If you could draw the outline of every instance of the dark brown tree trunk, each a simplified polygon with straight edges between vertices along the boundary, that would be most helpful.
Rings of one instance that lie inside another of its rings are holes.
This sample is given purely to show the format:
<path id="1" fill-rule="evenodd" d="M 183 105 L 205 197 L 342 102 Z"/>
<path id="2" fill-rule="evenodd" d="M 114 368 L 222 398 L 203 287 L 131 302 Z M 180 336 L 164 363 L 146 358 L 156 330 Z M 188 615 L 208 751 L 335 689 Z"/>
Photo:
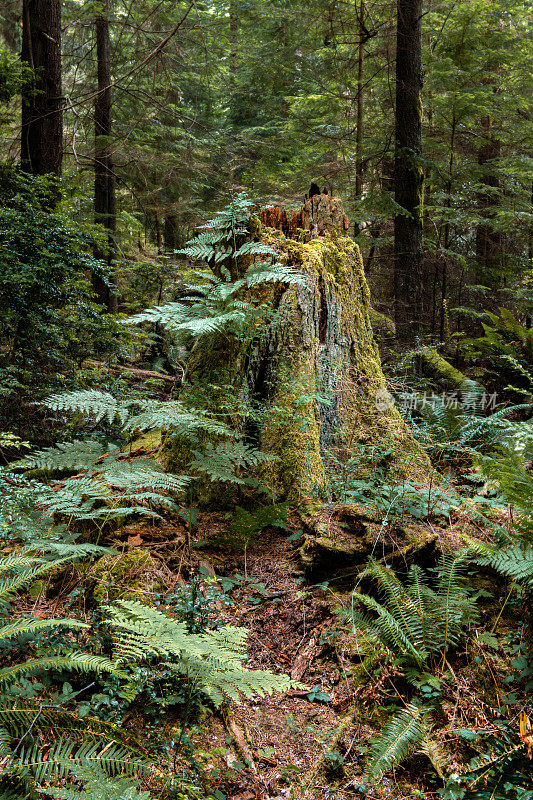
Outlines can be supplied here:
<path id="1" fill-rule="evenodd" d="M 231 0 L 229 10 L 230 40 L 230 80 L 234 89 L 237 70 L 237 57 L 238 35 L 238 27 L 237 4 L 235 0 Z"/>
<path id="2" fill-rule="evenodd" d="M 398 341 L 413 342 L 421 332 L 422 320 L 422 269 L 423 265 L 422 218 L 423 173 L 419 160 L 422 151 L 421 138 L 421 108 L 420 93 L 422 85 L 421 32 L 422 0 L 397 0 L 396 103 L 396 132 L 394 176 L 395 200 L 407 213 L 397 213 L 394 222 L 394 273 L 396 334 Z"/>
<path id="3" fill-rule="evenodd" d="M 105 226 L 108 234 L 108 251 L 97 255 L 108 263 L 110 278 L 114 278 L 114 268 L 116 252 L 115 242 L 116 232 L 116 195 L 112 137 L 112 114 L 109 18 L 109 2 L 106 0 L 95 21 L 97 53 L 97 71 L 98 91 L 95 103 L 94 117 L 95 135 L 95 161 L 94 208 L 95 222 Z M 99 275 L 93 275 L 93 285 L 98 299 L 112 313 L 117 313 L 118 299 L 117 295 Z"/>
<path id="4" fill-rule="evenodd" d="M 364 85 L 363 81 L 364 77 L 364 46 L 365 42 L 364 29 L 364 23 L 365 7 L 364 0 L 361 0 L 359 15 L 359 27 L 358 66 L 357 101 L 357 120 L 356 143 L 356 194 L 358 198 L 362 195 L 363 181 L 362 146 L 363 136 L 363 91 Z"/>
<path id="5" fill-rule="evenodd" d="M 61 0 L 23 0 L 23 36 L 21 57 L 34 71 L 34 80 L 23 88 L 22 105 L 21 155 L 21 166 L 28 172 L 35 175 L 54 174 L 60 177 L 62 165 L 63 145 L 62 110 L 61 60 Z"/>
<path id="6" fill-rule="evenodd" d="M 163 232 L 164 246 L 165 251 L 170 253 L 180 248 L 180 237 L 179 218 L 177 214 L 171 213 L 165 217 Z"/>
<path id="7" fill-rule="evenodd" d="M 500 141 L 493 135 L 490 118 L 484 117 L 481 122 L 485 135 L 485 139 L 478 152 L 478 165 L 483 168 L 480 181 L 485 189 L 478 194 L 478 207 L 483 221 L 478 225 L 476 233 L 476 282 L 495 288 L 499 286 L 501 278 L 502 258 L 502 234 L 494 229 L 490 220 L 499 202 L 498 192 L 500 184 L 496 170 L 501 148 Z"/>

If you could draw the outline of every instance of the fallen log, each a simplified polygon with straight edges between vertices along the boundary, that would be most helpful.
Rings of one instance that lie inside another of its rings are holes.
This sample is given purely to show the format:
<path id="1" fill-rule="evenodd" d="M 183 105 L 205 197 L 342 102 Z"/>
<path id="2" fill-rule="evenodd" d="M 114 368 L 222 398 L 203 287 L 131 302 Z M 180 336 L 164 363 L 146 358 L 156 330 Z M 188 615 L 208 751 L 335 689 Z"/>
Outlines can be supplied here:
<path id="1" fill-rule="evenodd" d="M 83 364 L 84 367 L 99 369 L 112 374 L 117 374 L 126 373 L 139 380 L 158 379 L 168 383 L 174 384 L 179 381 L 181 376 L 174 376 L 168 375 L 154 371 L 140 369 L 117 364 L 107 364 L 104 362 L 88 359 Z"/>

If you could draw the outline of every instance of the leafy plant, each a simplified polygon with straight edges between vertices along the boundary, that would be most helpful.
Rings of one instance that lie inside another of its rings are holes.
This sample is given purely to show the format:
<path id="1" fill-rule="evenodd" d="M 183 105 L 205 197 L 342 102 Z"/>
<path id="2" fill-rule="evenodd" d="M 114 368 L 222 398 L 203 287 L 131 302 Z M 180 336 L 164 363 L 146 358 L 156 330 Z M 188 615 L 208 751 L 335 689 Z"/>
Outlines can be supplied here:
<path id="1" fill-rule="evenodd" d="M 343 618 L 350 622 L 354 631 L 361 632 L 369 642 L 382 648 L 406 668 L 413 668 L 417 671 L 435 666 L 437 660 L 444 661 L 449 649 L 456 646 L 464 632 L 465 624 L 475 618 L 475 607 L 465 584 L 465 573 L 467 562 L 467 550 L 442 556 L 434 581 L 434 589 L 430 584 L 429 576 L 419 567 L 413 564 L 409 571 L 407 583 L 404 585 L 392 570 L 372 559 L 362 576 L 376 582 L 382 602 L 367 594 L 353 593 L 353 608 L 342 611 Z"/>
<path id="2" fill-rule="evenodd" d="M 247 697 L 286 691 L 295 685 L 289 678 L 262 670 L 248 670 L 242 665 L 245 655 L 243 651 L 247 633 L 245 629 L 228 626 L 195 634 L 188 633 L 186 624 L 135 601 L 119 601 L 114 605 L 106 608 L 115 639 L 114 654 L 118 661 L 127 664 L 156 659 L 161 660 L 177 675 L 183 675 L 216 705 L 220 705 L 224 699 L 231 699 L 238 702 L 242 693 Z"/>
<path id="3" fill-rule="evenodd" d="M 380 602 L 370 595 L 353 593 L 353 608 L 342 611 L 342 616 L 349 621 L 355 634 L 363 638 L 363 647 L 381 648 L 400 667 L 411 684 L 422 691 L 423 699 L 416 699 L 394 715 L 387 726 L 375 741 L 367 769 L 369 776 L 377 777 L 404 759 L 417 748 L 427 755 L 439 775 L 443 776 L 443 759 L 438 747 L 431 737 L 430 713 L 432 704 L 439 696 L 439 682 L 431 672 L 444 665 L 450 649 L 457 645 L 464 633 L 465 624 L 475 618 L 475 607 L 465 584 L 465 570 L 467 562 L 467 550 L 442 557 L 432 585 L 428 575 L 415 565 L 410 568 L 406 584 L 402 583 L 394 572 L 378 562 L 371 560 L 362 577 L 374 581 L 380 594 Z"/>
<path id="4" fill-rule="evenodd" d="M 372 778 L 380 777 L 393 766 L 405 760 L 415 749 L 420 747 L 421 742 L 428 736 L 428 708 L 414 704 L 409 704 L 406 709 L 398 712 L 375 741 L 371 751 L 367 772 L 368 776 Z"/>
<path id="5" fill-rule="evenodd" d="M 65 671 L 101 673 L 105 672 L 124 677 L 116 662 L 90 653 L 72 651 L 65 655 L 46 655 L 21 662 L 15 661 L 0 670 L 0 745 L 3 767 L 0 785 L 2 796 L 36 798 L 42 795 L 45 786 L 62 782 L 67 778 L 98 783 L 98 790 L 102 793 L 109 777 L 124 775 L 134 776 L 147 768 L 123 743 L 128 739 L 112 726 L 87 718 L 82 721 L 76 712 L 65 710 L 60 703 L 48 702 L 41 698 L 38 702 L 32 701 L 30 692 L 20 690 L 28 677 L 51 671 L 56 673 Z M 63 565 L 68 559 L 43 563 L 38 559 L 20 555 L 0 558 L 0 614 L 9 617 L 0 624 L 0 646 L 4 649 L 21 637 L 34 637 L 38 634 L 59 628 L 74 629 L 88 629 L 88 624 L 72 619 L 57 619 L 43 620 L 30 617 L 11 618 L 8 605 L 20 588 L 33 582 L 45 572 Z M 135 783 L 121 781 L 133 799 Z M 53 742 L 44 751 L 43 741 Z M 107 745 L 102 745 L 103 737 L 108 739 Z"/>
<path id="6" fill-rule="evenodd" d="M 215 214 L 213 218 L 199 228 L 201 232 L 187 243 L 186 247 L 178 252 L 197 262 L 207 262 L 212 270 L 193 273 L 200 282 L 185 284 L 182 301 L 150 309 L 129 318 L 129 322 L 135 324 L 146 322 L 159 323 L 174 336 L 185 340 L 219 332 L 235 336 L 250 335 L 250 326 L 254 329 L 265 320 L 265 310 L 261 308 L 260 296 L 254 298 L 252 290 L 261 285 L 278 282 L 293 283 L 301 282 L 302 278 L 298 271 L 275 262 L 276 251 L 263 243 L 254 240 L 253 202 L 243 192 L 235 197 L 227 208 Z"/>
<path id="7" fill-rule="evenodd" d="M 449 777 L 442 797 L 448 800 L 511 800 L 533 800 L 533 768 L 531 760 L 527 756 L 524 742 L 513 728 L 506 722 L 496 721 L 497 733 L 485 736 L 473 732 L 470 742 L 478 751 L 478 755 L 471 759 L 466 771 L 460 775 L 456 773 Z"/>

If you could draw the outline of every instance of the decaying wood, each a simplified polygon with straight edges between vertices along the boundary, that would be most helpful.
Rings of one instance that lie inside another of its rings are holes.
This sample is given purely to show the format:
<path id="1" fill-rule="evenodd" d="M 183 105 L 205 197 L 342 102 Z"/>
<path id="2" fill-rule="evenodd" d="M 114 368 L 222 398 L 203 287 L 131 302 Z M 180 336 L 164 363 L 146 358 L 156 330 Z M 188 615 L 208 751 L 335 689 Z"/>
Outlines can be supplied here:
<path id="1" fill-rule="evenodd" d="M 314 631 L 306 645 L 298 652 L 293 662 L 291 669 L 291 679 L 300 681 L 310 666 L 321 648 L 318 643 L 323 629 L 322 626 Z"/>
<path id="2" fill-rule="evenodd" d="M 155 371 L 145 370 L 119 365 L 110 365 L 103 362 L 92 360 L 85 360 L 83 367 L 96 368 L 114 374 L 118 375 L 122 373 L 127 373 L 133 377 L 140 380 L 157 379 L 161 380 L 167 383 L 175 384 L 179 380 L 179 376 L 172 376 L 163 374 Z"/>
<path id="3" fill-rule="evenodd" d="M 324 235 L 328 232 L 335 231 L 344 233 L 349 230 L 349 221 L 347 215 L 343 211 L 338 199 L 323 193 L 316 194 L 305 200 L 300 210 L 296 212 L 289 218 L 285 209 L 279 206 L 275 206 L 264 208 L 261 213 L 261 221 L 263 225 L 282 231 L 287 236 L 291 238 L 297 238 L 299 229 L 308 232 L 310 237 Z"/>
<path id="4" fill-rule="evenodd" d="M 251 748 L 247 740 L 247 734 L 237 723 L 231 713 L 231 707 L 227 705 L 222 708 L 222 718 L 225 726 L 228 732 L 233 739 L 235 749 L 255 777 L 258 773 Z"/>

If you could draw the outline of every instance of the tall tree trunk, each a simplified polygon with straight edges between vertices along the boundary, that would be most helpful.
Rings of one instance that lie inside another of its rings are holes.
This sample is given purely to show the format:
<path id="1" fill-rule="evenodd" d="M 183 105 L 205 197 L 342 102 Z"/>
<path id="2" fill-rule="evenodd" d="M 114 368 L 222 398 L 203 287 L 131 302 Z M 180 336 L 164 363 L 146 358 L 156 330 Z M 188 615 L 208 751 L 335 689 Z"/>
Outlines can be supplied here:
<path id="1" fill-rule="evenodd" d="M 422 220 L 423 175 L 419 160 L 422 151 L 421 136 L 421 108 L 420 93 L 422 85 L 421 31 L 422 0 L 397 0 L 396 103 L 395 162 L 394 171 L 395 201 L 409 214 L 397 213 L 394 222 L 394 275 L 396 336 L 399 341 L 412 342 L 421 333 L 422 317 L 422 269 L 423 265 Z"/>
<path id="2" fill-rule="evenodd" d="M 60 177 L 62 166 L 63 144 L 61 66 L 61 0 L 23 0 L 23 33 L 21 57 L 34 71 L 34 78 L 30 85 L 24 86 L 22 99 L 21 162 L 23 169 L 35 175 L 54 174 Z"/>
<path id="3" fill-rule="evenodd" d="M 365 34 L 365 5 L 364 0 L 361 0 L 359 15 L 359 34 L 358 57 L 357 107 L 356 155 L 356 194 L 359 198 L 362 194 L 363 180 L 362 150 L 363 132 L 363 107 L 364 51 L 364 46 L 366 41 Z"/>
<path id="4" fill-rule="evenodd" d="M 440 335 L 441 342 L 444 338 L 446 314 L 447 292 L 447 266 L 448 252 L 450 241 L 450 221 L 447 217 L 444 227 L 444 246 L 445 252 L 443 264 L 441 291 Z M 456 120 L 455 109 L 453 112 L 450 139 L 449 174 L 448 180 L 446 184 L 446 192 L 447 194 L 446 205 L 447 210 L 451 208 L 451 196 L 454 174 L 455 141 L 457 120 Z"/>
<path id="5" fill-rule="evenodd" d="M 361 0 L 360 8 L 358 13 L 359 29 L 358 62 L 357 103 L 356 155 L 355 176 L 355 191 L 356 199 L 360 199 L 362 194 L 363 186 L 363 170 L 362 153 L 363 131 L 363 102 L 364 58 L 365 32 L 364 23 L 365 7 L 364 0 Z M 356 221 L 354 225 L 354 235 L 358 235 L 360 231 L 359 223 Z"/>
<path id="6" fill-rule="evenodd" d="M 95 103 L 94 115 L 95 155 L 94 211 L 95 221 L 105 227 L 108 233 L 108 248 L 106 253 L 98 253 L 99 257 L 106 261 L 109 267 L 109 277 L 114 278 L 114 267 L 116 252 L 115 242 L 116 232 L 116 195 L 112 137 L 112 115 L 109 19 L 109 0 L 105 1 L 95 21 L 97 53 L 97 71 L 98 91 Z M 93 275 L 93 285 L 99 301 L 112 313 L 117 313 L 118 298 L 100 276 Z"/>
<path id="7" fill-rule="evenodd" d="M 476 282 L 492 287 L 496 287 L 500 284 L 502 261 L 502 234 L 494 229 L 491 222 L 495 209 L 499 204 L 498 190 L 500 185 L 496 170 L 501 148 L 501 144 L 498 138 L 493 135 L 490 118 L 484 117 L 481 122 L 484 133 L 484 140 L 478 152 L 478 165 L 483 168 L 480 182 L 486 190 L 478 192 L 478 207 L 483 221 L 478 225 L 476 233 Z"/>
<path id="8" fill-rule="evenodd" d="M 231 0 L 229 10 L 230 40 L 230 78 L 233 90 L 235 88 L 235 84 L 237 68 L 237 57 L 238 35 L 238 27 L 237 4 L 236 0 Z"/>

